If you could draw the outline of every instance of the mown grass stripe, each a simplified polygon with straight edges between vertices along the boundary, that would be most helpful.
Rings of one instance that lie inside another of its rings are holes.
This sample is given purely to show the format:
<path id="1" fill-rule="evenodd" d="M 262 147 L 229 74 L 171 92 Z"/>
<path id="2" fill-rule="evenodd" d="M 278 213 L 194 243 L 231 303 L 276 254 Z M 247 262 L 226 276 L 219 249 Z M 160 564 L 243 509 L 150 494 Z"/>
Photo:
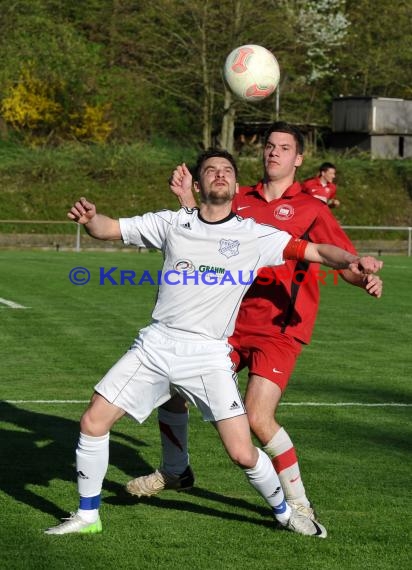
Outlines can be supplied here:
<path id="1" fill-rule="evenodd" d="M 348 406 L 355 407 L 412 407 L 412 404 L 406 403 L 390 402 L 374 403 L 352 402 L 283 402 L 279 405 L 283 406 L 316 407 L 344 407 Z M 90 400 L 5 400 L 6 403 L 13 404 L 28 404 L 32 403 L 35 404 L 87 404 Z"/>

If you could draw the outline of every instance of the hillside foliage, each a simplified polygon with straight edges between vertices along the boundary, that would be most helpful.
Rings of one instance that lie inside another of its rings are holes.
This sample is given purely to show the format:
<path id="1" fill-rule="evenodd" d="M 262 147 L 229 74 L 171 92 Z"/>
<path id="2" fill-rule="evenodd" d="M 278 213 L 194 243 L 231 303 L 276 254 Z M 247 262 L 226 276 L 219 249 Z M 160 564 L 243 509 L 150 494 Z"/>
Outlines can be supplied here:
<path id="1" fill-rule="evenodd" d="M 194 164 L 196 153 L 192 147 L 181 147 L 161 139 L 157 144 L 139 143 L 124 145 L 94 145 L 68 144 L 55 148 L 25 148 L 20 145 L 0 144 L 0 202 L 1 220 L 58 220 L 67 221 L 66 212 L 75 200 L 84 195 L 96 203 L 100 211 L 112 216 L 129 216 L 166 208 L 176 209 L 178 205 L 168 188 L 168 179 L 174 167 L 183 161 L 190 165 Z M 342 206 L 333 212 L 344 225 L 410 226 L 412 218 L 412 160 L 371 160 L 364 157 L 347 157 L 329 154 L 312 156 L 308 154 L 297 173 L 297 179 L 302 180 L 315 174 L 320 163 L 327 159 L 337 165 L 338 196 Z M 245 185 L 257 182 L 263 173 L 260 155 L 238 158 L 240 183 Z M 12 225 L 0 225 L 0 232 L 10 231 Z M 32 231 L 43 231 L 45 227 L 36 227 Z M 22 231 L 22 226 L 16 226 L 15 231 Z"/>

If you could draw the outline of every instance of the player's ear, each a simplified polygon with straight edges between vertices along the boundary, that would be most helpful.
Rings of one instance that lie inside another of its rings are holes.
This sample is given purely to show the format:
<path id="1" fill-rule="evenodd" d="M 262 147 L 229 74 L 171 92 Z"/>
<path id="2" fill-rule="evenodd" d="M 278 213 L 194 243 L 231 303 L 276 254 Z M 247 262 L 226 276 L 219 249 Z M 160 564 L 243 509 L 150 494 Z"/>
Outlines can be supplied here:
<path id="1" fill-rule="evenodd" d="M 235 194 L 238 194 L 239 192 L 239 183 L 236 183 L 235 188 Z"/>
<path id="2" fill-rule="evenodd" d="M 295 163 L 295 167 L 300 167 L 302 165 L 303 161 L 303 154 L 297 154 L 296 156 Z"/>
<path id="3" fill-rule="evenodd" d="M 199 183 L 196 180 L 193 184 L 193 185 L 195 192 L 199 193 L 200 191 Z"/>

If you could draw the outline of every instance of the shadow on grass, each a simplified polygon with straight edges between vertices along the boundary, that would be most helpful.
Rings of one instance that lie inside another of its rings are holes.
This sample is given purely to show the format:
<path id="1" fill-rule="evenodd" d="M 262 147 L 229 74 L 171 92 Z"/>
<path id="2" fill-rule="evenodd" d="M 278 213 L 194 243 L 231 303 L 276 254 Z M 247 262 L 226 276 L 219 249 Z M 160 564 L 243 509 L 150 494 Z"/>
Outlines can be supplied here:
<path id="1" fill-rule="evenodd" d="M 76 482 L 75 453 L 79 431 L 79 422 L 53 415 L 34 412 L 19 408 L 6 402 L 0 402 L 0 421 L 9 423 L 13 427 L 0 429 L 0 489 L 14 499 L 39 510 L 59 518 L 67 514 L 52 502 L 27 487 L 31 486 L 48 487 L 54 479 L 71 482 Z M 148 472 L 152 467 L 144 462 L 136 449 L 137 446 L 147 446 L 143 442 L 112 430 L 111 434 L 121 437 L 127 444 L 111 441 L 111 459 L 115 458 L 116 466 L 130 473 L 137 463 Z M 111 485 L 111 481 L 105 480 L 105 487 Z"/>
<path id="2" fill-rule="evenodd" d="M 0 402 L 0 421 L 10 424 L 10 428 L 4 427 L 0 428 L 0 489 L 14 499 L 40 511 L 58 518 L 66 516 L 67 512 L 29 486 L 49 487 L 55 480 L 66 481 L 74 484 L 76 480 L 75 453 L 79 430 L 79 422 L 54 415 L 35 412 L 19 408 L 7 402 Z M 178 498 L 172 500 L 154 497 L 140 501 L 126 493 L 122 484 L 105 478 L 103 489 L 115 495 L 104 499 L 105 503 L 115 505 L 134 506 L 139 502 L 145 503 L 157 508 L 184 511 L 221 518 L 269 526 L 273 526 L 270 510 L 238 498 L 233 498 L 196 487 L 189 493 L 197 499 L 212 501 L 219 504 L 220 509 L 187 500 L 188 493 L 179 493 Z M 112 430 L 111 435 L 122 439 L 124 443 L 120 443 L 112 438 L 110 442 L 110 463 L 129 475 L 134 477 L 152 472 L 153 468 L 139 456 L 138 448 L 147 445 L 143 442 L 128 435 Z M 245 509 L 254 513 L 260 518 L 252 517 L 225 510 L 225 505 L 234 509 Z M 267 516 L 270 520 L 259 520 Z"/>
<path id="3" fill-rule="evenodd" d="M 131 496 L 119 485 L 111 485 L 105 485 L 105 488 L 117 494 L 114 496 L 105 498 L 103 503 L 119 506 L 132 507 L 142 504 L 164 510 L 173 510 L 209 516 L 227 520 L 250 523 L 273 528 L 274 524 L 274 520 L 269 507 L 262 507 L 250 502 L 237 498 L 228 497 L 215 492 L 196 487 L 189 491 L 179 492 L 170 491 L 160 497 L 155 496 L 148 498 L 139 498 Z M 204 500 L 211 501 L 218 504 L 220 508 L 198 503 L 199 498 L 203 502 Z M 233 511 L 243 509 L 255 514 L 250 516 Z M 193 502 L 187 498 L 190 496 L 196 497 L 197 502 Z M 169 498 L 171 494 L 178 498 L 172 499 Z M 257 494 L 255 502 L 259 501 Z M 234 510 L 225 509 L 225 506 Z M 245 485 L 247 485 L 246 478 Z"/>

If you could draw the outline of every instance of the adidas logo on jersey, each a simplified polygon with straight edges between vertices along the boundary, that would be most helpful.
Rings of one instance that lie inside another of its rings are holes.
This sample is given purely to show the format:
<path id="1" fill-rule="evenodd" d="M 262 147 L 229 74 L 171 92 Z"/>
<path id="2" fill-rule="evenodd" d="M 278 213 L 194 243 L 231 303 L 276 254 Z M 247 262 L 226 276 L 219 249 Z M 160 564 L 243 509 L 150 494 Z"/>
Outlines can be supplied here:
<path id="1" fill-rule="evenodd" d="M 240 405 L 235 401 L 231 404 L 230 409 L 231 410 L 233 410 L 240 409 Z"/>
<path id="2" fill-rule="evenodd" d="M 186 222 L 188 223 L 181 224 L 181 228 L 182 226 L 183 228 L 191 230 L 191 227 L 190 222 Z"/>

